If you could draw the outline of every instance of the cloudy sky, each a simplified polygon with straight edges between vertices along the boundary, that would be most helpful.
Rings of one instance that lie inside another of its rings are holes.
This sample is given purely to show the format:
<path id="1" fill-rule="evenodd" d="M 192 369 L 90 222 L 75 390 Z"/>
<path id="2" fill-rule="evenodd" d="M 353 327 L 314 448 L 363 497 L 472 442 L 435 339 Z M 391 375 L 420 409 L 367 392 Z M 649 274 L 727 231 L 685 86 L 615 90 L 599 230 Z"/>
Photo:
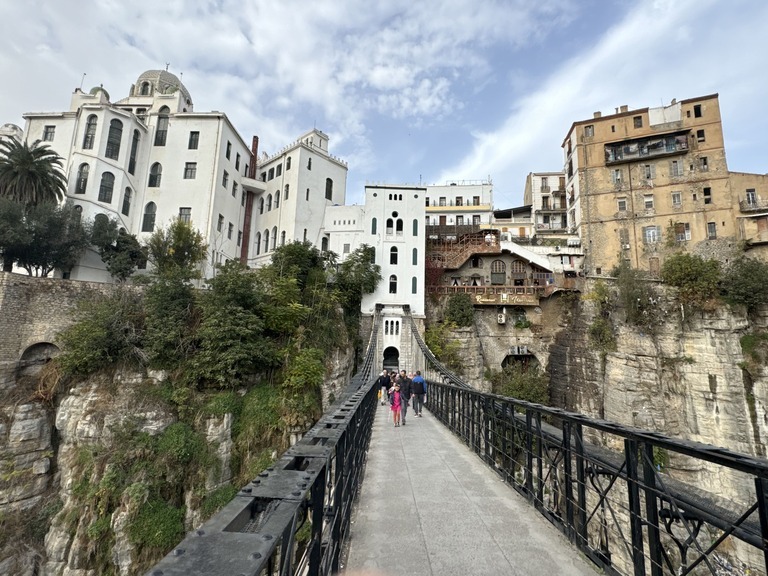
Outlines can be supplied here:
<path id="1" fill-rule="evenodd" d="M 331 135 L 331 152 L 349 162 L 347 203 L 361 202 L 365 183 L 444 183 L 448 180 L 493 179 L 495 208 L 521 205 L 526 173 L 562 169 L 561 143 L 572 122 L 589 118 L 595 110 L 610 114 L 620 105 L 638 108 L 719 92 L 729 168 L 737 171 L 768 173 L 768 1 L 759 0 L 262 0 L 2 0 L 0 6 L 0 121 L 23 125 L 23 112 L 65 110 L 73 88 L 103 85 L 116 101 L 124 96 L 143 70 L 165 68 L 182 77 L 198 111 L 225 111 L 246 141 L 256 133 L 262 151 L 274 152 L 314 126 Z"/>

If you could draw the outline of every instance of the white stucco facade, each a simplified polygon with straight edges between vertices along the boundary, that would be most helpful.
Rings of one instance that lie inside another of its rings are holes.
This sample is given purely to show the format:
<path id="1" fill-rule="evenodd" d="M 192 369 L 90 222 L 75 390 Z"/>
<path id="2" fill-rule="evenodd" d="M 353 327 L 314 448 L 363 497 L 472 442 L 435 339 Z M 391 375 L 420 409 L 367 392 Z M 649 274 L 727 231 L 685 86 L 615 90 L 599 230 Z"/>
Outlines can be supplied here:
<path id="1" fill-rule="evenodd" d="M 434 226 L 486 225 L 492 221 L 493 202 L 493 187 L 490 180 L 470 181 L 451 182 L 444 185 L 427 185 L 425 194 L 426 224 Z"/>
<path id="2" fill-rule="evenodd" d="M 346 198 L 347 164 L 328 152 L 329 136 L 314 128 L 277 153 L 258 159 L 257 177 L 266 190 L 257 196 L 254 207 L 255 230 L 250 253 L 249 264 L 256 266 L 267 264 L 275 247 L 295 241 L 308 241 L 322 249 L 327 249 L 329 240 L 324 228 L 326 210 L 333 206 L 343 206 Z"/>
<path id="3" fill-rule="evenodd" d="M 425 202 L 426 188 L 405 186 L 365 186 L 365 219 L 361 243 L 374 247 L 376 255 L 375 261 L 381 268 L 382 279 L 376 291 L 363 297 L 361 309 L 364 314 L 373 314 L 377 304 L 396 307 L 409 306 L 412 314 L 419 317 L 424 315 L 424 304 Z"/>
<path id="4" fill-rule="evenodd" d="M 67 197 L 82 211 L 84 219 L 104 214 L 119 221 L 121 228 L 143 240 L 178 216 L 189 221 L 202 233 L 210 248 L 202 271 L 203 277 L 213 276 L 215 264 L 231 259 L 247 258 L 247 247 L 243 247 L 253 222 L 246 220 L 247 207 L 252 200 L 249 196 L 263 192 L 263 185 L 247 175 L 252 162 L 251 150 L 222 112 L 194 112 L 190 95 L 178 78 L 164 70 L 143 72 L 124 99 L 113 102 L 101 86 L 86 93 L 78 89 L 72 96 L 69 111 L 54 113 L 26 113 L 24 137 L 28 143 L 41 140 L 62 156 L 68 181 Z M 72 279 L 109 281 L 109 276 L 95 250 L 90 250 L 68 274 Z"/>

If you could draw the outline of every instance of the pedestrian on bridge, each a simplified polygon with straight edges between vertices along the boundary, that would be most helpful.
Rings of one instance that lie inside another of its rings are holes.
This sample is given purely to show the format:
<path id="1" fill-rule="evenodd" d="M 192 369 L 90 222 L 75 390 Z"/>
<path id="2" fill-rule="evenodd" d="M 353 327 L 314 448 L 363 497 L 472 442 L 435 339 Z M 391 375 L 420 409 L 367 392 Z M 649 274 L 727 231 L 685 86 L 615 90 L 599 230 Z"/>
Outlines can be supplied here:
<path id="1" fill-rule="evenodd" d="M 400 426 L 400 417 L 403 404 L 399 384 L 395 383 L 389 395 L 389 399 L 393 416 L 394 427 Z M 405 402 L 406 406 L 407 402 Z"/>
<path id="2" fill-rule="evenodd" d="M 405 370 L 401 370 L 400 374 L 398 377 L 398 381 L 400 385 L 400 394 L 403 401 L 402 404 L 402 425 L 406 426 L 406 418 L 408 406 L 412 395 L 412 381 L 407 375 Z"/>
<path id="3" fill-rule="evenodd" d="M 422 412 L 423 406 L 426 400 L 426 395 L 427 385 L 419 370 L 417 370 L 415 375 L 412 380 L 412 389 L 413 407 L 414 415 L 418 417 L 422 417 Z"/>
<path id="4" fill-rule="evenodd" d="M 384 369 L 379 377 L 377 381 L 380 391 L 380 397 L 381 405 L 385 405 L 387 401 L 388 397 L 388 392 L 391 385 L 391 380 L 386 369 Z"/>

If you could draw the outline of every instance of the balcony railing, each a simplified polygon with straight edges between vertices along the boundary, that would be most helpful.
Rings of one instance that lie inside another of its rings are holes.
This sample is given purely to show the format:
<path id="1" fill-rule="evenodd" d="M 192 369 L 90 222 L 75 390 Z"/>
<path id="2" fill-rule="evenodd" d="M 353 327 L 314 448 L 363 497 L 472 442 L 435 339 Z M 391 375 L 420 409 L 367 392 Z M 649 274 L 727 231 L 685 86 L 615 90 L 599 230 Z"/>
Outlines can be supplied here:
<path id="1" fill-rule="evenodd" d="M 764 210 L 768 209 L 768 201 L 760 199 L 750 199 L 746 200 L 740 200 L 739 203 L 740 210 L 743 212 L 750 212 Z"/>
<path id="2" fill-rule="evenodd" d="M 688 152 L 688 133 L 684 132 L 670 135 L 646 138 L 610 144 L 605 144 L 605 164 L 609 165 L 632 161 L 644 158 L 684 153 Z"/>

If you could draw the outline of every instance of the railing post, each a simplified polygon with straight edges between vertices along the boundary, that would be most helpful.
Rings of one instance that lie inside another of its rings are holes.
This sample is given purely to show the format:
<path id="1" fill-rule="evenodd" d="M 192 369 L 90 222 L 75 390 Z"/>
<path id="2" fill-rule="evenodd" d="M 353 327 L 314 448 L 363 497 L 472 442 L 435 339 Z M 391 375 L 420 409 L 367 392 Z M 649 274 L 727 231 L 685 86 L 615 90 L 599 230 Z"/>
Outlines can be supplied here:
<path id="1" fill-rule="evenodd" d="M 530 408 L 526 408 L 526 444 L 525 448 L 526 454 L 526 474 L 525 485 L 530 499 L 534 499 L 533 490 L 533 433 L 532 428 L 533 414 Z"/>
<path id="2" fill-rule="evenodd" d="M 768 480 L 760 477 L 756 477 L 755 482 L 758 508 L 761 528 L 763 554 L 766 570 L 768 573 Z"/>
<path id="3" fill-rule="evenodd" d="M 564 420 L 562 429 L 563 437 L 563 451 L 564 465 L 565 487 L 566 513 L 567 532 L 569 539 L 573 542 L 575 538 L 574 521 L 574 509 L 572 479 L 571 430 L 571 422 Z"/>
<path id="4" fill-rule="evenodd" d="M 656 484 L 656 472 L 653 465 L 654 461 L 653 449 L 653 445 L 646 442 L 643 446 L 644 453 L 643 472 L 646 512 L 646 516 L 649 551 L 649 559 L 651 563 L 651 572 L 652 576 L 662 576 L 663 572 L 662 567 L 662 552 L 659 528 L 658 499 L 655 492 Z"/>
<path id="5" fill-rule="evenodd" d="M 492 427 L 493 407 L 493 403 L 491 399 L 487 397 L 483 397 L 483 406 L 485 427 L 484 434 L 484 444 L 485 460 L 489 465 L 493 465 L 492 444 Z"/>
<path id="6" fill-rule="evenodd" d="M 645 565 L 642 526 L 638 471 L 638 441 L 631 439 L 625 439 L 625 453 L 627 476 L 627 488 L 629 504 L 631 536 L 632 556 L 635 576 L 645 576 Z"/>
<path id="7" fill-rule="evenodd" d="M 578 494 L 576 516 L 577 514 L 577 526 L 578 546 L 586 546 L 588 541 L 587 534 L 587 517 L 586 508 L 587 504 L 586 493 L 586 478 L 584 452 L 583 429 L 581 423 L 577 423 L 573 425 L 572 434 L 575 440 L 575 457 Z"/>

